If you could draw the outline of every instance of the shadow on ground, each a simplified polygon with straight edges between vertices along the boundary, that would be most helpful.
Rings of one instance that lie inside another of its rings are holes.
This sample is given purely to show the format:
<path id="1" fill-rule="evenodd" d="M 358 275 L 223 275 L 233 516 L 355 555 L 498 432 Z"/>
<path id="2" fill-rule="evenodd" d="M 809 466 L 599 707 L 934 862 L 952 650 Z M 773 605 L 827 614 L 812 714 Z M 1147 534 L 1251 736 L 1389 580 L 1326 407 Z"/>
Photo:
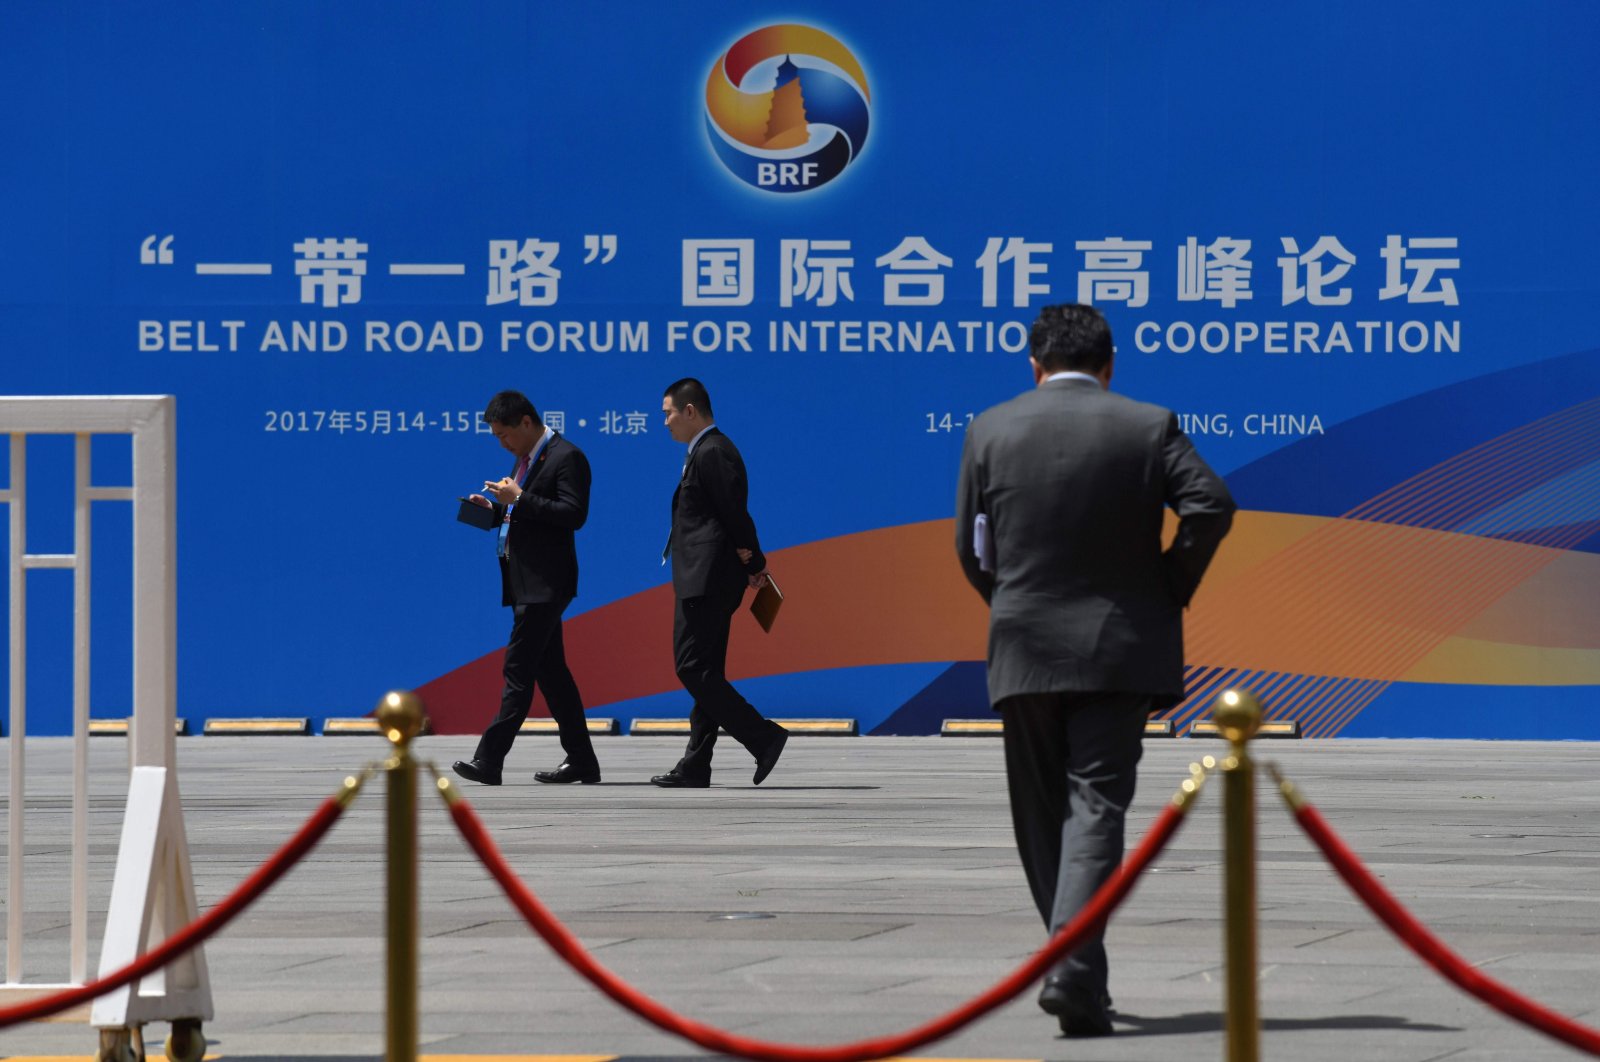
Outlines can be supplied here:
<path id="1" fill-rule="evenodd" d="M 1263 1031 L 1340 1030 L 1379 1030 L 1429 1032 L 1460 1032 L 1459 1027 L 1417 1022 L 1401 1016 L 1381 1015 L 1342 1015 L 1337 1016 L 1306 1018 L 1262 1018 Z M 1117 1036 L 1159 1036 L 1221 1031 L 1224 1026 L 1224 1016 L 1219 1012 L 1207 1011 L 1160 1017 L 1146 1017 L 1118 1012 L 1113 1016 L 1116 1025 L 1132 1027 L 1118 1029 Z"/>

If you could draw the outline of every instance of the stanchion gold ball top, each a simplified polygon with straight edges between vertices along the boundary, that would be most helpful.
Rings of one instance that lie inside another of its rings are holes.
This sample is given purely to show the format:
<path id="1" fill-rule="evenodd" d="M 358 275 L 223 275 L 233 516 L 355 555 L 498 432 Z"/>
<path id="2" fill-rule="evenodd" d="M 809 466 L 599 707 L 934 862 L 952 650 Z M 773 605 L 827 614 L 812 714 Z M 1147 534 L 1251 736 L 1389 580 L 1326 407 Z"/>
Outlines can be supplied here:
<path id="1" fill-rule="evenodd" d="M 407 744 L 422 731 L 425 720 L 425 712 L 421 698 L 411 691 L 390 691 L 380 701 L 375 712 L 376 718 L 386 737 L 397 746 Z"/>
<path id="2" fill-rule="evenodd" d="M 1223 737 L 1233 743 L 1249 741 L 1257 732 L 1261 726 L 1263 711 L 1260 703 L 1253 693 L 1243 689 L 1227 689 L 1218 695 L 1213 705 L 1212 717 Z"/>

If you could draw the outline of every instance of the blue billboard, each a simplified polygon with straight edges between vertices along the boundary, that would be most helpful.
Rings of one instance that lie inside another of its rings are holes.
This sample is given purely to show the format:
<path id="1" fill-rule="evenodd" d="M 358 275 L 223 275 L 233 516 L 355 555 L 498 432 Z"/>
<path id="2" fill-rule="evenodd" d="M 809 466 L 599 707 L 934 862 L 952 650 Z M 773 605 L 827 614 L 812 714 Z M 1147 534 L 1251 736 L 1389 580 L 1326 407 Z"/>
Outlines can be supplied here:
<path id="1" fill-rule="evenodd" d="M 751 510 L 789 602 L 773 633 L 736 621 L 729 673 L 768 716 L 852 716 L 866 733 L 928 733 L 945 717 L 983 714 L 984 612 L 953 558 L 954 481 L 966 423 L 1029 385 L 1026 330 L 1044 303 L 1093 302 L 1118 338 L 1114 388 L 1172 408 L 1244 510 L 1187 619 L 1191 698 L 1169 715 L 1181 727 L 1221 685 L 1245 683 L 1309 735 L 1600 738 L 1589 704 L 1600 685 L 1600 275 L 1592 57 L 1600 13 L 1592 4 L 878 3 L 438 5 L 271 3 L 10 5 L 0 15 L 3 130 L 2 393 L 177 395 L 179 716 L 362 715 L 388 687 L 421 688 L 442 731 L 477 732 L 494 713 L 506 627 L 491 540 L 454 522 L 456 499 L 510 467 L 479 415 L 491 393 L 515 387 L 591 459 L 594 485 L 567 651 L 590 712 L 627 719 L 688 714 L 672 668 L 670 587 L 660 558 L 682 454 L 659 423 L 664 386 L 697 375 L 751 469 Z M 127 506 L 95 505 L 93 714 L 126 715 L 130 688 Z M 28 575 L 30 732 L 70 730 L 70 575 Z M 71 552 L 71 457 L 65 439 L 29 441 L 29 549 Z M 95 439 L 96 484 L 126 483 L 127 444 Z"/>

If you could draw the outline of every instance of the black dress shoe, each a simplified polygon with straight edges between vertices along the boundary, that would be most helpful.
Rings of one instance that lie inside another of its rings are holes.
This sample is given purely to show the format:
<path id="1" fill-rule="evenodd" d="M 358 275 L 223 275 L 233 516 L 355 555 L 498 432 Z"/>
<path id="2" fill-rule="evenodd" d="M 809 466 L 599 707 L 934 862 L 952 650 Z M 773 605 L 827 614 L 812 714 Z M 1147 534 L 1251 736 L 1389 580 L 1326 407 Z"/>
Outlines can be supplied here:
<path id="1" fill-rule="evenodd" d="M 664 774 L 652 776 L 650 780 L 652 784 L 665 788 L 705 788 L 709 786 L 709 777 L 696 777 L 683 775 L 675 768 Z"/>
<path id="2" fill-rule="evenodd" d="M 1114 1032 L 1106 1003 L 1107 996 L 1103 993 L 1094 993 L 1070 983 L 1063 976 L 1053 975 L 1047 977 L 1038 999 L 1039 1006 L 1046 1012 L 1058 1018 L 1060 1029 L 1064 1035 L 1077 1038 L 1108 1036 Z"/>
<path id="3" fill-rule="evenodd" d="M 452 766 L 453 771 L 462 778 L 490 786 L 501 786 L 501 771 L 497 768 L 491 768 L 477 759 L 463 761 L 455 761 Z"/>
<path id="4" fill-rule="evenodd" d="M 573 783 L 593 784 L 601 782 L 601 775 L 597 765 L 587 768 L 580 768 L 568 762 L 564 762 L 553 770 L 535 772 L 534 777 L 536 781 L 543 783 Z"/>
<path id="5" fill-rule="evenodd" d="M 1064 1005 L 1070 986 L 1066 978 L 1059 975 L 1047 975 L 1044 980 L 1037 1001 L 1040 1008 L 1048 1014 L 1054 1015 L 1059 1014 Z"/>
<path id="6" fill-rule="evenodd" d="M 1039 1001 L 1041 1008 L 1053 1014 L 1057 1011 L 1051 1008 L 1059 1005 L 1056 1001 L 1062 998 L 1063 992 L 1070 991 L 1068 979 L 1061 975 L 1047 975 L 1040 993 Z M 1103 1007 L 1110 1013 L 1114 1013 L 1113 999 L 1108 991 L 1101 991 L 1098 997 Z"/>
<path id="7" fill-rule="evenodd" d="M 787 731 L 780 727 L 778 735 L 769 744 L 757 758 L 757 763 L 752 782 L 756 785 L 761 784 L 771 772 L 780 757 L 789 735 Z"/>

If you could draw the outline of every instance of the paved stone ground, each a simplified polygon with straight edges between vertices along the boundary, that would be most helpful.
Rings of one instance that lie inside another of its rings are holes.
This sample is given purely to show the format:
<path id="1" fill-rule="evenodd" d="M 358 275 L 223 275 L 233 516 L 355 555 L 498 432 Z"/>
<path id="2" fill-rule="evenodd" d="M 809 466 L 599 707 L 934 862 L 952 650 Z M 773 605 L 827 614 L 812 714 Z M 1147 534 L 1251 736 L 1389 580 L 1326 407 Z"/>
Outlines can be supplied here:
<path id="1" fill-rule="evenodd" d="M 522 738 L 503 787 L 468 792 L 517 869 L 608 967 L 684 1014 L 749 1035 L 817 1044 L 884 1034 L 938 1015 L 999 979 L 1043 942 L 1010 838 L 999 742 L 992 739 L 795 739 L 765 786 L 749 786 L 750 759 L 729 742 L 709 791 L 658 791 L 645 779 L 674 762 L 680 738 L 602 738 L 603 786 L 539 787 L 530 774 L 560 758 L 553 738 Z M 1279 762 L 1406 904 L 1484 971 L 1566 1014 L 1600 1025 L 1600 744 L 1419 741 L 1260 742 L 1259 755 Z M 1266 1059 L 1531 1060 L 1577 1057 L 1575 1052 L 1509 1022 L 1443 982 L 1387 935 L 1322 864 L 1268 791 L 1262 791 L 1261 988 Z M 218 1016 L 205 1027 L 213 1053 L 227 1058 L 315 1058 L 382 1055 L 382 787 L 373 787 L 307 862 L 207 948 Z M 435 1055 L 573 1054 L 679 1057 L 705 1054 L 629 1016 L 573 975 L 520 923 L 427 792 L 423 823 L 423 1053 Z M 950 1058 L 1150 1060 L 1220 1057 L 1222 991 L 1218 790 L 1214 788 L 1109 930 L 1119 1035 L 1097 1042 L 1064 1041 L 1028 995 L 922 1054 Z M 189 834 L 201 904 L 216 902 L 300 823 L 350 768 L 382 752 L 374 738 L 185 738 L 179 744 Z M 66 977 L 69 742 L 30 740 L 26 943 L 29 980 Z M 125 782 L 125 742 L 94 740 L 91 908 L 105 909 Z M 1130 838 L 1137 838 L 1197 756 L 1220 743 L 1150 740 Z M 81 1019 L 0 1030 L 0 1055 L 87 1055 L 94 1038 Z M 419 751 L 443 764 L 470 752 L 471 738 L 424 738 Z"/>

